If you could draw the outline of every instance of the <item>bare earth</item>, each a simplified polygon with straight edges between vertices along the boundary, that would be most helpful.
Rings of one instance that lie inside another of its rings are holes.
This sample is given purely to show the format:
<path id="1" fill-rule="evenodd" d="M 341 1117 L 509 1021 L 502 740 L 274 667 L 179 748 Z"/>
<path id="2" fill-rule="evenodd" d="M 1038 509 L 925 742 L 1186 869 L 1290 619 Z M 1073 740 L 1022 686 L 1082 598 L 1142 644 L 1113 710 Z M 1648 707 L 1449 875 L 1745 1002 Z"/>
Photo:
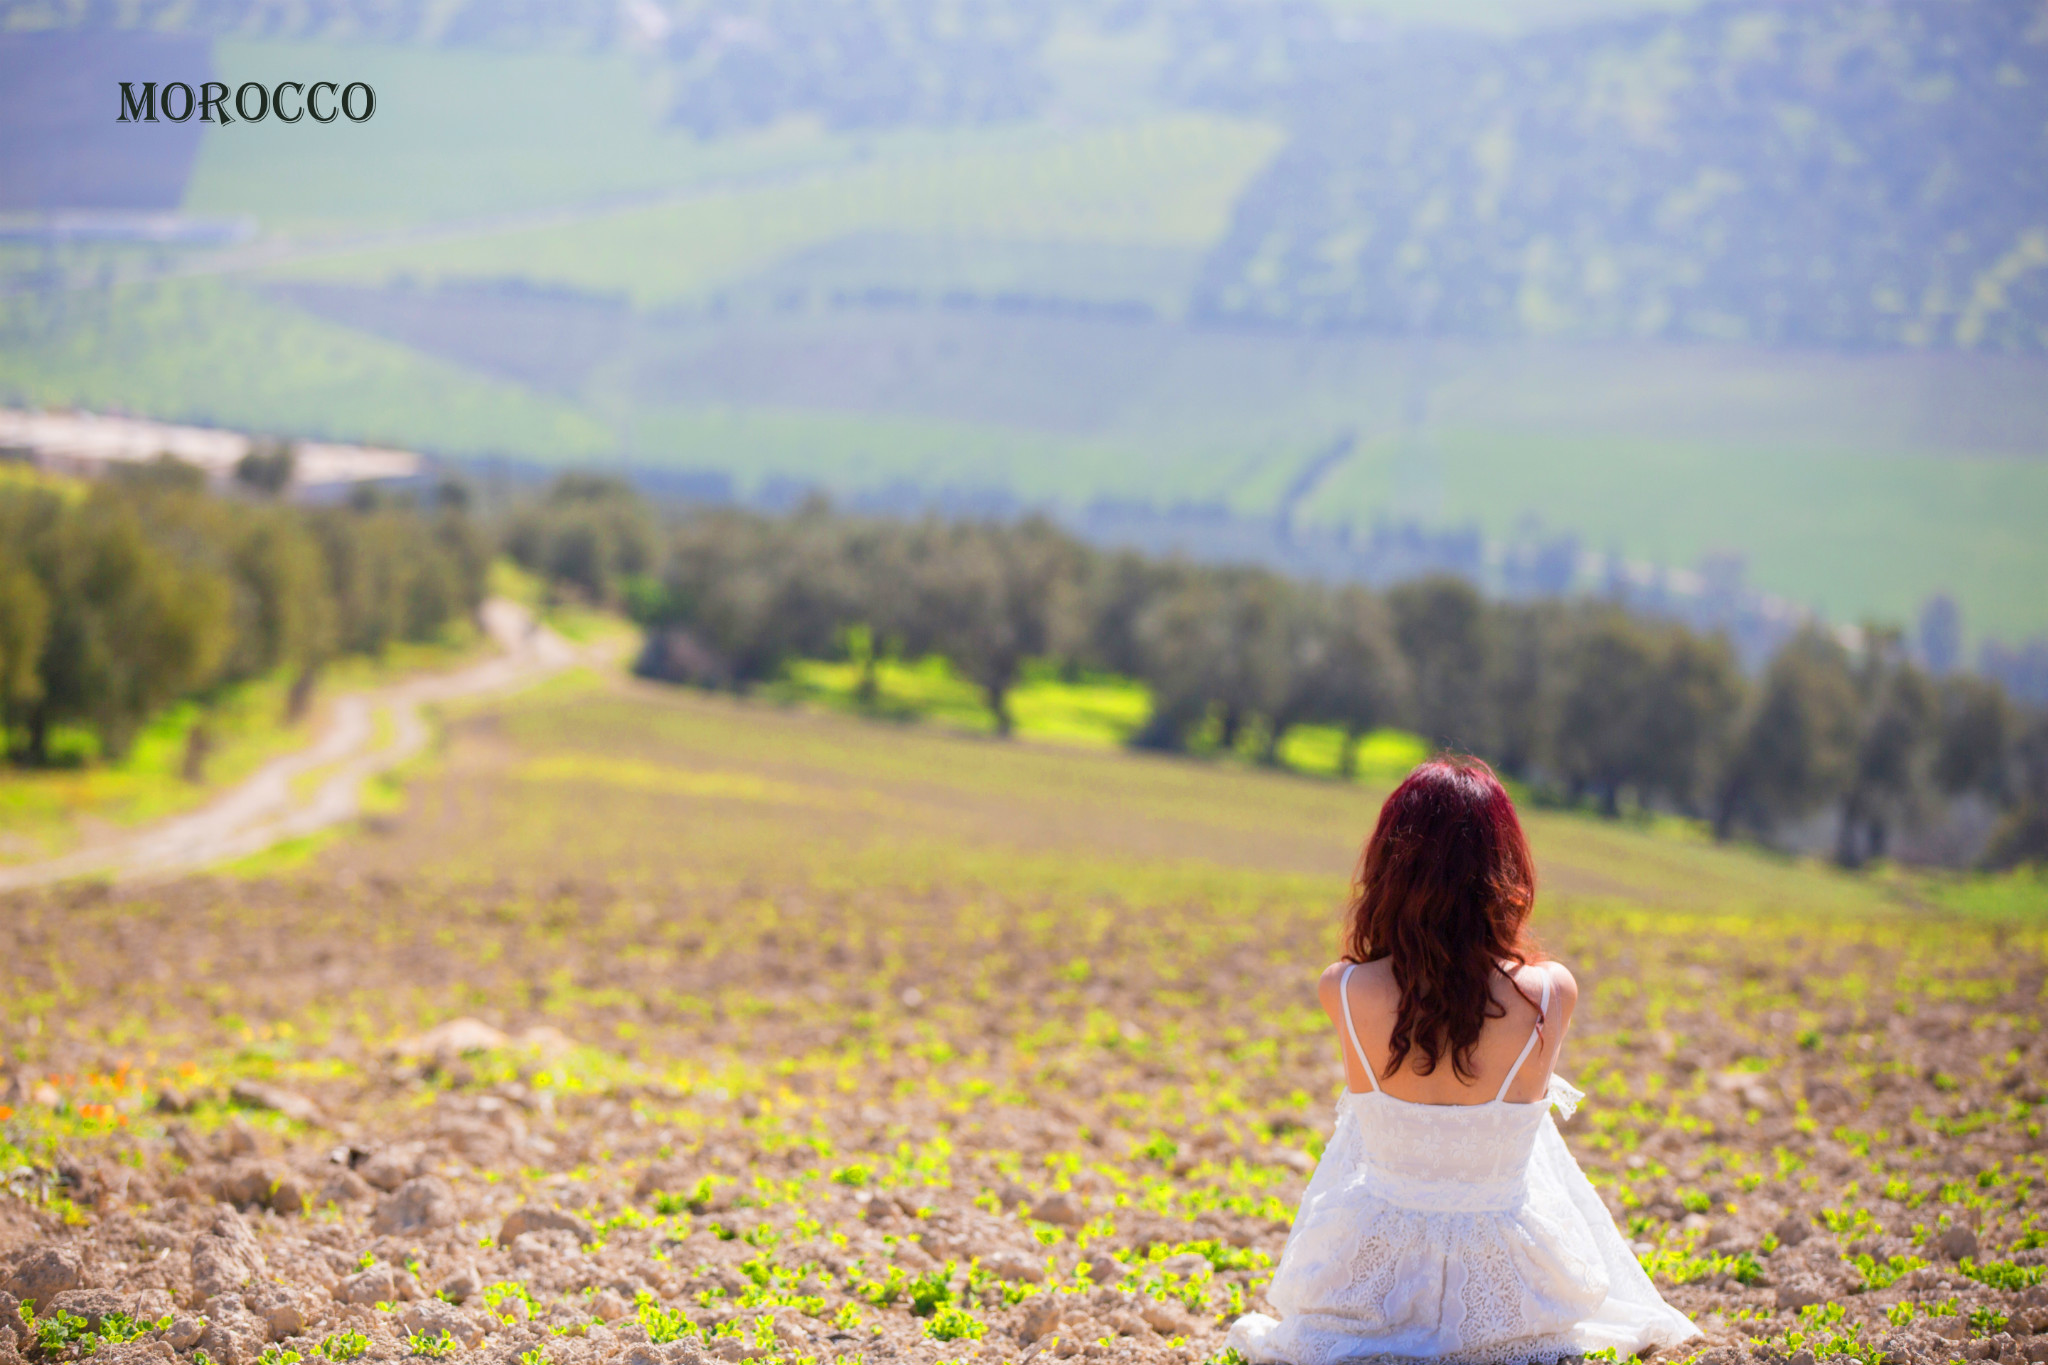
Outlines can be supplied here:
<path id="1" fill-rule="evenodd" d="M 0 895 L 0 1167 L 0 1291 L 37 1304 L 39 1335 L 0 1298 L 0 1365 L 29 1357 L 223 1365 L 458 1356 L 506 1365 L 681 1365 L 710 1360 L 937 1362 L 1057 1359 L 1183 1365 L 1217 1356 L 1230 1317 L 1258 1305 L 1325 1137 L 1340 1073 L 1312 981 L 1333 954 L 1345 875 L 1377 793 L 1156 758 L 1062 754 L 599 679 L 466 708 L 402 816 L 338 842 L 290 876 L 49 887 Z M 1536 927 L 1584 985 L 1561 1070 L 1590 1093 L 1563 1133 L 1664 1293 L 1701 1325 L 1700 1365 L 2048 1360 L 2048 1165 L 2043 925 L 1900 908 L 1867 880 L 1532 812 L 1544 877 Z M 87 1323 L 132 1341 L 87 1343 Z"/>

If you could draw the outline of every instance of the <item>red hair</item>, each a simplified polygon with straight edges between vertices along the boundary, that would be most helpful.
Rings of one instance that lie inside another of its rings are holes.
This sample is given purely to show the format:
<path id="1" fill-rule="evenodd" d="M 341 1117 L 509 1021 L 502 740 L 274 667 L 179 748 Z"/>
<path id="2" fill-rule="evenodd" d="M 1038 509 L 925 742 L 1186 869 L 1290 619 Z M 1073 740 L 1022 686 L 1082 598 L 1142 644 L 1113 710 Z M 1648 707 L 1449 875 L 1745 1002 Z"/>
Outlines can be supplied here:
<path id="1" fill-rule="evenodd" d="M 1506 1010 L 1493 998 L 1491 978 L 1508 964 L 1523 966 L 1541 955 L 1527 928 L 1536 886 L 1532 856 L 1511 800 L 1491 769 L 1475 757 L 1443 756 L 1418 766 L 1389 797 L 1363 851 L 1347 921 L 1345 957 L 1354 963 L 1388 958 L 1401 1001 L 1389 1044 L 1387 1075 L 1415 1054 L 1415 1072 L 1428 1076 L 1447 1055 L 1460 1080 L 1475 1079 L 1473 1052 L 1487 1018 L 1505 1017 Z M 1527 999 L 1508 969 L 1509 983 Z"/>

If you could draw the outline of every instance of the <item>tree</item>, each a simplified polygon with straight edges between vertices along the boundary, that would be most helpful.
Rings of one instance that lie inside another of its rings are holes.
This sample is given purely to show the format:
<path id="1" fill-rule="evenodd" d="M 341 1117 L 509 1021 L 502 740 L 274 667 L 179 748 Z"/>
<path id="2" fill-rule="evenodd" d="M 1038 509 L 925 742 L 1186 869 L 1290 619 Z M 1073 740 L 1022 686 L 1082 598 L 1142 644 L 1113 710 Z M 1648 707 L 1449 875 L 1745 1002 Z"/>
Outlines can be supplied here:
<path id="1" fill-rule="evenodd" d="M 483 597 L 489 550 L 475 526 L 453 510 L 430 522 L 411 507 L 370 498 L 346 508 L 324 509 L 313 517 L 312 527 L 327 563 L 329 587 L 334 603 L 334 636 L 340 650 L 377 655 L 397 640 L 429 640 L 451 621 L 473 613 Z"/>
<path id="2" fill-rule="evenodd" d="M 1975 793 L 1997 803 L 2007 799 L 2010 789 L 2008 766 L 2017 720 L 2002 688 L 1990 680 L 1958 673 L 1940 680 L 1938 733 L 1932 775 L 1937 787 L 1952 797 Z"/>
<path id="3" fill-rule="evenodd" d="M 35 557 L 52 609 L 43 661 L 41 695 L 30 714 L 29 755 L 34 762 L 47 762 L 49 727 L 68 720 L 92 725 L 107 755 L 123 755 L 141 722 L 159 706 L 210 681 L 231 643 L 231 591 L 224 577 L 181 562 L 146 536 L 134 506 L 117 484 L 100 486 L 42 537 Z"/>
<path id="4" fill-rule="evenodd" d="M 506 551 L 519 564 L 584 601 L 599 605 L 617 605 L 628 581 L 654 571 L 660 542 L 650 508 L 628 483 L 607 476 L 569 472 L 557 478 L 538 503 L 515 515 L 505 538 Z"/>
<path id="5" fill-rule="evenodd" d="M 1717 838 L 1726 839 L 1741 825 L 1767 840 L 1784 824 L 1803 817 L 1837 797 L 1853 773 L 1858 736 L 1859 699 L 1842 645 L 1818 629 L 1808 628 L 1788 642 L 1772 660 L 1718 786 L 1714 824 Z"/>
<path id="6" fill-rule="evenodd" d="M 280 496 L 290 487 L 296 472 L 296 452 L 289 442 L 265 440 L 252 443 L 250 449 L 236 462 L 233 475 L 238 484 L 261 496 L 274 498 Z"/>
<path id="7" fill-rule="evenodd" d="M 235 585 L 235 641 L 225 673 L 230 677 L 255 677 L 282 666 L 292 666 L 302 673 L 317 668 L 334 650 L 336 626 L 327 564 L 319 543 L 295 516 L 279 511 L 243 523 L 230 553 Z"/>
<path id="8" fill-rule="evenodd" d="M 721 508 L 684 519 L 672 533 L 661 573 L 661 592 L 638 600 L 636 615 L 643 625 L 673 638 L 671 651 L 699 660 L 690 670 L 700 681 L 741 684 L 773 678 L 792 654 L 829 648 L 845 619 L 818 590 L 837 579 L 836 572 L 828 575 L 828 584 L 808 584 L 821 566 L 819 539 L 752 513 Z M 841 590 L 857 590 L 857 585 L 840 583 Z"/>
<path id="9" fill-rule="evenodd" d="M 0 740 L 10 739 L 15 727 L 41 695 L 40 664 L 48 633 L 50 604 L 39 580 L 13 547 L 0 540 Z"/>
<path id="10" fill-rule="evenodd" d="M 1344 736 L 1339 761 L 1339 773 L 1347 777 L 1355 775 L 1358 741 L 1371 731 L 1400 723 L 1407 705 L 1410 682 L 1408 667 L 1395 639 L 1391 617 L 1384 600 L 1364 588 L 1354 585 L 1337 589 L 1327 600 L 1328 640 L 1314 683 L 1313 718 L 1341 727 Z"/>
<path id="11" fill-rule="evenodd" d="M 1488 660 L 1484 603 L 1471 583 L 1441 574 L 1397 586 L 1387 594 L 1396 636 L 1413 675 L 1413 716 L 1425 739 L 1435 745 L 1478 752 L 1489 749 L 1492 730 L 1487 684 Z"/>
<path id="12" fill-rule="evenodd" d="M 425 638 L 477 604 L 489 555 L 473 524 L 449 513 L 433 524 L 402 504 L 372 495 L 360 511 L 227 501 L 209 494 L 204 477 L 188 466 L 162 460 L 116 471 L 94 484 L 0 485 L 0 720 L 18 762 L 50 762 L 53 728 L 74 725 L 95 732 L 102 755 L 119 757 L 151 713 L 181 696 L 206 701 L 218 687 L 288 666 L 302 670 L 292 695 L 302 700 L 311 667 L 337 647 L 377 648 L 392 638 Z"/>
<path id="13" fill-rule="evenodd" d="M 1647 704 L 1658 663 L 1656 641 L 1643 628 L 1618 610 L 1609 608 L 1579 632 L 1570 649 L 1556 727 L 1556 752 L 1559 769 L 1575 798 L 1591 791 L 1606 816 L 1618 815 L 1620 793 L 1625 784 L 1642 784 L 1649 766 L 1645 748 Z"/>
<path id="14" fill-rule="evenodd" d="M 1226 620 L 1226 603 L 1221 583 L 1213 573 L 1188 571 L 1148 602 L 1134 623 L 1135 651 L 1140 663 L 1137 673 L 1151 691 L 1151 713 L 1132 741 L 1137 747 L 1182 750 L 1205 720 L 1213 699 L 1224 690 L 1231 649 Z"/>
<path id="15" fill-rule="evenodd" d="M 1213 716 L 1217 724 L 1217 745 L 1225 751 L 1234 750 L 1252 717 L 1265 717 L 1271 737 L 1276 714 L 1295 705 L 1289 695 L 1296 652 L 1315 649 L 1296 615 L 1298 588 L 1263 569 L 1224 568 L 1190 571 L 1177 588 L 1154 601 L 1139 619 L 1140 648 L 1146 664 L 1142 675 L 1154 692 L 1153 715 L 1134 741 L 1142 747 L 1184 748 Z"/>
<path id="16" fill-rule="evenodd" d="M 906 645 L 913 653 L 938 652 L 981 688 L 1000 737 L 1014 731 L 1008 698 L 1027 660 L 1047 655 L 1074 630 L 1071 619 L 1078 618 L 1081 551 L 1045 519 L 1035 517 L 1013 526 L 924 524 L 911 546 L 911 607 L 903 623 Z"/>
<path id="17" fill-rule="evenodd" d="M 1259 695 L 1252 699 L 1252 708 L 1265 720 L 1258 761 L 1277 766 L 1286 734 L 1301 723 L 1327 718 L 1327 694 L 1331 686 L 1336 624 L 1328 592 L 1315 589 L 1296 589 L 1279 597 L 1273 655 L 1256 672 Z"/>
<path id="18" fill-rule="evenodd" d="M 1142 623 L 1148 610 L 1165 595 L 1179 590 L 1194 571 L 1182 561 L 1156 561 L 1130 550 L 1087 555 L 1081 587 L 1080 635 L 1074 645 L 1073 657 L 1080 665 L 1127 677 L 1143 677 L 1147 668 Z"/>
<path id="19" fill-rule="evenodd" d="M 837 562 L 831 581 L 844 598 L 832 611 L 844 650 L 860 667 L 855 700 L 870 707 L 880 700 L 879 664 L 885 656 L 902 651 L 907 618 L 914 607 L 915 594 L 906 539 L 901 528 L 892 523 L 864 520 L 842 526 L 834 552 Z"/>
<path id="20" fill-rule="evenodd" d="M 2014 798 L 2011 810 L 1993 834 L 1982 860 L 1986 868 L 2002 870 L 2028 863 L 2048 867 L 2048 710 L 2036 710 L 2028 716 L 2011 746 L 2015 773 Z"/>
<path id="21" fill-rule="evenodd" d="M 1702 637 L 1678 627 L 1668 632 L 1662 654 L 1650 676 L 1640 714 L 1638 739 L 1642 753 L 1635 770 L 1644 797 L 1660 799 L 1682 813 L 1697 814 L 1715 777 L 1726 760 L 1732 729 L 1744 701 L 1745 683 L 1731 646 L 1721 634 Z"/>
<path id="22" fill-rule="evenodd" d="M 1486 608 L 1487 710 L 1490 720 L 1487 757 L 1499 772 L 1525 780 L 1534 779 L 1552 760 L 1556 715 L 1566 667 L 1564 642 L 1572 637 L 1574 613 L 1557 601 L 1495 604 Z"/>
<path id="23" fill-rule="evenodd" d="M 1836 855 L 1838 864 L 1852 869 L 1886 853 L 1891 827 L 1913 815 L 1916 802 L 1925 785 L 1939 720 L 1939 700 L 1933 684 L 1907 657 L 1903 642 L 1896 632 L 1866 627 L 1864 650 L 1853 674 L 1859 705 L 1859 730 L 1848 777 L 1841 795 Z"/>

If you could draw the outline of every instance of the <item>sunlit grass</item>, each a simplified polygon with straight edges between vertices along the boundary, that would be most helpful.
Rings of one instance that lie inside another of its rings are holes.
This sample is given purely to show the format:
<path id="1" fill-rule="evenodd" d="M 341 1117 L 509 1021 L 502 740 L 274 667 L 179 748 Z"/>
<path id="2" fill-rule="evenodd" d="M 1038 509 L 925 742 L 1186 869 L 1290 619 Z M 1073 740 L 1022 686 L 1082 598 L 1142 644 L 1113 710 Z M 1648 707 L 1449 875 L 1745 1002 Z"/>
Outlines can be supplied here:
<path id="1" fill-rule="evenodd" d="M 918 720 L 969 733 L 993 733 L 995 723 L 980 688 L 957 674 L 945 659 L 935 656 L 911 662 L 890 659 L 877 662 L 873 694 L 861 696 L 862 668 L 855 662 L 802 660 L 790 664 L 783 678 L 761 690 L 768 698 L 812 702 L 843 713 L 895 720 Z M 1141 731 L 1152 711 L 1149 689 L 1135 680 L 1103 675 L 1064 676 L 1056 668 L 1032 667 L 1008 698 L 1017 739 L 1110 750 L 1126 745 Z M 1406 732 L 1384 728 L 1358 738 L 1352 776 L 1371 785 L 1394 781 L 1430 754 L 1426 742 Z M 1344 736 L 1337 727 L 1306 725 L 1292 728 L 1278 749 L 1280 766 L 1302 773 L 1339 776 Z M 1249 738 L 1234 757 L 1253 759 L 1256 748 Z M 1214 745 L 1197 739 L 1195 751 L 1213 755 Z"/>

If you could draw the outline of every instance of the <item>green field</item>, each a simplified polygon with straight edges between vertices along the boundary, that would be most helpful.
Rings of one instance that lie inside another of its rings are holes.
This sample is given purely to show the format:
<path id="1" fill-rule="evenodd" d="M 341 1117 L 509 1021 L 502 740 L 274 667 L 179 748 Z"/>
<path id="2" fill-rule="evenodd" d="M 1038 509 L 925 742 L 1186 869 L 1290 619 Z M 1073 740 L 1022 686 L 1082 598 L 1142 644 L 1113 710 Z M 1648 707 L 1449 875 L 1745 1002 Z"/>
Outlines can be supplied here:
<path id="1" fill-rule="evenodd" d="M 858 142 L 793 125 L 713 146 L 659 125 L 646 71 L 627 56 L 565 53 L 466 51 L 362 44 L 238 39 L 216 44 L 216 63 L 224 81 L 336 78 L 367 81 L 380 93 L 377 115 L 366 124 L 239 124 L 206 137 L 188 189 L 187 212 L 257 216 L 268 230 L 316 240 L 324 235 L 486 220 L 623 198 L 673 193 L 732 176 L 759 177 L 841 164 L 860 154 Z"/>
<path id="2" fill-rule="evenodd" d="M 1496 540 L 1539 529 L 1678 569 L 1713 551 L 1744 555 L 1754 584 L 1844 620 L 1909 621 L 1930 592 L 1953 592 L 1973 633 L 2018 637 L 2048 629 L 2048 539 L 2048 365 L 2032 358 L 1922 353 L 1824 355 L 1706 346 L 1512 345 L 1222 329 L 1186 317 L 1188 303 L 1245 187 L 1283 144 L 1275 124 L 1165 106 L 1147 83 L 1165 51 L 1155 29 L 1113 35 L 1064 24 L 1047 50 L 1058 93 L 1034 123 L 848 132 L 796 120 L 709 141 L 659 123 L 660 71 L 631 55 L 471 51 L 240 39 L 218 45 L 229 79 L 343 72 L 378 86 L 379 117 L 365 126 L 241 126 L 207 133 L 187 198 L 191 213 L 255 217 L 260 240 L 218 252 L 67 254 L 70 291 L 0 296 L 0 400 L 107 407 L 264 430 L 393 442 L 444 455 L 725 473 L 743 493 L 797 481 L 842 493 L 976 494 L 1076 510 L 1101 498 L 1269 518 L 1287 504 L 1298 525 L 1475 524 Z M 101 270 L 197 272 L 204 277 L 100 287 Z M 1304 470 L 1348 432 L 1354 451 L 1304 486 Z M 1474 0 L 1456 18 L 1500 28 L 1505 9 Z M 1519 23 L 1569 18 L 1587 4 L 1518 10 Z M 1412 6 L 1359 6 L 1406 20 Z"/>
<path id="3" fill-rule="evenodd" d="M 1155 247 L 1183 255 L 1220 237 L 1238 188 L 1279 143 L 1279 130 L 1199 115 L 1179 115 L 1101 129 L 1018 128 L 908 139 L 859 163 L 747 187 L 712 187 L 657 205 L 583 214 L 571 223 L 478 229 L 447 240 L 310 259 L 269 272 L 269 277 L 381 284 L 397 279 L 519 278 L 596 293 L 622 293 L 642 309 L 688 302 L 817 245 L 884 231 L 919 241 L 1010 244 L 1077 243 L 1108 247 Z"/>
<path id="4" fill-rule="evenodd" d="M 609 434 L 589 413 L 464 368 L 273 303 L 236 282 L 200 279 L 131 285 L 88 300 L 69 295 L 56 309 L 24 298 L 0 299 L 0 389 L 15 404 L 123 409 L 156 417 L 289 435 L 381 441 L 431 450 L 501 451 L 557 460 L 604 448 Z"/>
<path id="5" fill-rule="evenodd" d="M 1980 631 L 2029 634 L 2045 622 L 2040 587 L 2048 570 L 2039 529 L 2048 501 L 2048 462 L 1957 453 L 1944 458 L 1884 451 L 1806 450 L 1474 430 L 1447 430 L 1419 457 L 1388 440 L 1329 480 L 1311 514 L 1340 519 L 1403 495 L 1445 520 L 1474 522 L 1495 535 L 1509 535 L 1524 514 L 1578 533 L 1589 547 L 1615 549 L 1649 562 L 1688 565 L 1710 551 L 1737 549 L 1746 555 L 1752 580 L 1840 620 L 1910 622 L 1926 594 L 1937 587 L 1954 593 Z"/>

